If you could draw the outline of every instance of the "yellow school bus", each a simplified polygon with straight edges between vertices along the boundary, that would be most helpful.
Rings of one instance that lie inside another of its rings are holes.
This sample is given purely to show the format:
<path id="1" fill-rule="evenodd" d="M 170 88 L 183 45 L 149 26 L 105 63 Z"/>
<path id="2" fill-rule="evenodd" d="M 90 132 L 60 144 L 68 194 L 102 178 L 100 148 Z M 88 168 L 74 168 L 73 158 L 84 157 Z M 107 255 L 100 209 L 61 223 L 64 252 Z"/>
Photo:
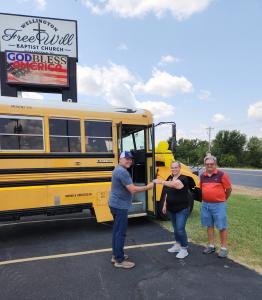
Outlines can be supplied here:
<path id="1" fill-rule="evenodd" d="M 90 209 L 95 216 L 98 222 L 102 222 L 112 220 L 108 204 L 112 172 L 117 163 L 120 152 L 124 150 L 132 150 L 134 157 L 134 164 L 130 170 L 135 185 L 145 185 L 156 177 L 167 177 L 170 160 L 174 157 L 164 145 L 155 156 L 154 141 L 154 126 L 151 113 L 144 110 L 86 105 L 76 103 L 6 97 L 0 97 L 0 219 L 17 219 L 23 216 L 41 214 L 49 215 L 76 212 L 80 212 L 84 209 Z M 132 207 L 129 212 L 129 217 L 145 216 L 149 214 L 156 215 L 161 209 L 161 187 L 154 190 L 134 195 Z M 188 169 L 188 175 L 194 182 L 194 188 L 198 188 L 198 178 Z"/>

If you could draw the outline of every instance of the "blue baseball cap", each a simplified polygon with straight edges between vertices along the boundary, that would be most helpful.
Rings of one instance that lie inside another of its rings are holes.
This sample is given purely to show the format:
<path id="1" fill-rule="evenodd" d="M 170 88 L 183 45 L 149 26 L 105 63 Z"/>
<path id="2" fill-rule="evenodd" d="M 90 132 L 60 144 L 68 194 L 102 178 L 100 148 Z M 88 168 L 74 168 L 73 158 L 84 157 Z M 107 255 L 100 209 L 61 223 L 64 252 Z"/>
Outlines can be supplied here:
<path id="1" fill-rule="evenodd" d="M 120 154 L 120 158 L 128 158 L 133 159 L 134 157 L 130 151 L 124 151 Z"/>

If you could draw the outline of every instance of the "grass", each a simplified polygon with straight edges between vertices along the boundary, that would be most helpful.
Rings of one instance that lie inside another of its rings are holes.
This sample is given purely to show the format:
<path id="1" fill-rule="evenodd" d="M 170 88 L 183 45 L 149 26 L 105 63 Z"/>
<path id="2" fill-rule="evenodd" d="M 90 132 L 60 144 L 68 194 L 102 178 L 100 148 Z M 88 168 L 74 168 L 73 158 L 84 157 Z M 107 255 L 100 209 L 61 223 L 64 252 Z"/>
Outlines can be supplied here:
<path id="1" fill-rule="evenodd" d="M 262 198 L 257 196 L 237 195 L 233 194 L 228 201 L 228 243 L 230 252 L 229 257 L 238 262 L 256 270 L 257 272 L 262 273 Z M 207 242 L 207 238 L 206 229 L 201 227 L 200 222 L 200 203 L 195 202 L 195 207 L 187 223 L 187 231 L 190 241 L 199 244 L 205 245 Z M 172 231 L 171 223 L 163 220 L 160 224 Z M 216 232 L 216 241 L 218 247 L 219 245 L 219 238 L 217 230 Z"/>

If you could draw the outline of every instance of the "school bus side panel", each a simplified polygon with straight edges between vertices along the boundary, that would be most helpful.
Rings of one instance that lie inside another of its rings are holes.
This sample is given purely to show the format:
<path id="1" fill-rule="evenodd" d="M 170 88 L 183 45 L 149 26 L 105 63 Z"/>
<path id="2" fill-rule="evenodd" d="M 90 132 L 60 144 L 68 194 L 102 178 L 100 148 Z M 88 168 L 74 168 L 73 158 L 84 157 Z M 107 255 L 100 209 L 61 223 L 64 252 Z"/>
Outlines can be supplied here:
<path id="1" fill-rule="evenodd" d="M 47 186 L 38 186 L 36 187 L 14 187 L 0 188 L 0 211 L 20 210 L 25 209 L 38 208 L 47 206 Z"/>
<path id="2" fill-rule="evenodd" d="M 87 204 L 91 204 L 94 208 L 97 220 L 99 222 L 112 220 L 112 216 L 109 209 L 108 205 L 108 201 L 109 193 L 111 187 L 111 183 L 107 182 L 103 183 L 92 183 L 76 184 L 60 185 L 48 186 L 48 206 L 61 206 L 68 205 Z"/>

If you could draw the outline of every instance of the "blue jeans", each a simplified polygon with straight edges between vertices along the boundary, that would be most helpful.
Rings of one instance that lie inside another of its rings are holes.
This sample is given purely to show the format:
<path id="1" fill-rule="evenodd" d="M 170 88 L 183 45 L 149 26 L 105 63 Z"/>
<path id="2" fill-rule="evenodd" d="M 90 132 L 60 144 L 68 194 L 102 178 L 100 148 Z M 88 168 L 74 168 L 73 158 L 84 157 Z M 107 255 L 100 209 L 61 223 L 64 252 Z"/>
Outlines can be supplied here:
<path id="1" fill-rule="evenodd" d="M 208 202 L 202 201 L 201 208 L 201 222 L 203 227 L 212 227 L 216 226 L 217 230 L 222 230 L 227 229 L 227 203 L 225 202 Z"/>
<path id="2" fill-rule="evenodd" d="M 186 230 L 185 228 L 187 220 L 188 217 L 190 212 L 190 208 L 186 208 L 176 213 L 168 211 L 169 216 L 171 220 L 174 230 L 174 234 L 176 242 L 178 242 L 181 246 L 182 247 L 187 248 L 188 246 L 188 240 Z"/>
<path id="3" fill-rule="evenodd" d="M 124 259 L 124 246 L 126 234 L 128 223 L 128 210 L 126 209 L 120 209 L 112 207 L 110 207 L 111 212 L 113 216 L 114 221 L 113 225 L 112 240 L 112 246 L 113 254 L 117 262 L 121 263 Z"/>

